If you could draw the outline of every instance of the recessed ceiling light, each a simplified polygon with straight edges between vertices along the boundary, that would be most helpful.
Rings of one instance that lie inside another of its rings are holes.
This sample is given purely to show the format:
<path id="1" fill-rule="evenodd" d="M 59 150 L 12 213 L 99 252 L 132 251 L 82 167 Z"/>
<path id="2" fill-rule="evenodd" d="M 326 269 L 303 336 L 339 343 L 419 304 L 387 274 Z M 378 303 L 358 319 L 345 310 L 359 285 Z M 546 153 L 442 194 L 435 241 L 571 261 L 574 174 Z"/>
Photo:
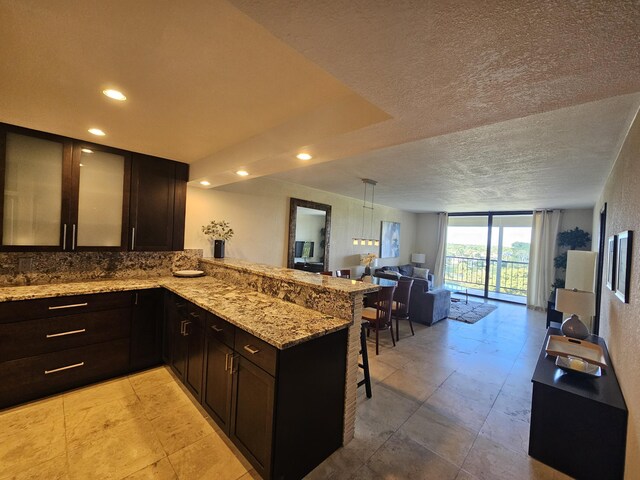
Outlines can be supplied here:
<path id="1" fill-rule="evenodd" d="M 105 132 L 100 129 L 96 128 L 91 128 L 87 131 L 90 133 L 97 136 L 104 136 L 106 135 Z"/>
<path id="2" fill-rule="evenodd" d="M 122 101 L 126 100 L 127 97 L 121 92 L 117 90 L 111 89 L 104 89 L 102 93 L 106 96 L 110 98 L 115 100 Z"/>
<path id="3" fill-rule="evenodd" d="M 81 167 L 85 166 L 81 163 L 78 165 Z"/>
<path id="4" fill-rule="evenodd" d="M 301 160 L 308 160 L 312 159 L 312 155 L 311 155 L 308 153 L 299 153 L 296 157 Z"/>
<path id="5" fill-rule="evenodd" d="M 208 186 L 212 184 L 208 181 L 204 180 L 205 181 L 200 181 L 200 184 L 204 186 Z"/>
<path id="6" fill-rule="evenodd" d="M 92 154 L 93 152 L 93 150 L 86 148 L 82 148 L 81 150 L 83 153 Z"/>
<path id="7" fill-rule="evenodd" d="M 235 172 L 237 173 L 236 174 L 240 176 L 247 176 L 250 174 L 245 170 L 239 170 Z"/>

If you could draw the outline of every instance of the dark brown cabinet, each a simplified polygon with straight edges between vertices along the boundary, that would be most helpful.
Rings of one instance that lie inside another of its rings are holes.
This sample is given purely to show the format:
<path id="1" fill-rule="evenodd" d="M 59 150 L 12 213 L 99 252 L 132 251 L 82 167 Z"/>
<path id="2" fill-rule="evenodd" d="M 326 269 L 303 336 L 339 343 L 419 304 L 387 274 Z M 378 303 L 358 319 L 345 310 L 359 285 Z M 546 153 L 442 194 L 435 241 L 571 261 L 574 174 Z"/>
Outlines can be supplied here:
<path id="1" fill-rule="evenodd" d="M 256 469 L 263 477 L 268 478 L 271 471 L 271 462 L 273 438 L 275 387 L 275 378 L 241 355 L 236 355 L 233 360 L 233 381 L 234 385 L 231 404 L 232 408 L 231 416 L 230 437 L 239 450 L 249 459 Z"/>
<path id="2" fill-rule="evenodd" d="M 176 374 L 199 401 L 201 397 L 205 350 L 204 324 L 206 316 L 206 312 L 192 304 L 171 293 L 167 293 L 165 299 L 165 320 L 168 324 L 166 332 L 170 339 L 165 345 L 165 350 L 170 348 L 171 354 L 170 365 Z"/>
<path id="3" fill-rule="evenodd" d="M 546 354 L 545 346 L 550 335 L 561 335 L 561 330 L 549 327 L 532 379 L 533 386 L 529 443 L 529 455 L 534 458 L 574 478 L 591 480 L 624 478 L 627 432 L 628 410 L 603 338 L 592 335 L 585 340 L 602 346 L 607 367 L 602 369 L 602 375 L 598 378 L 589 378 L 563 371 L 555 365 L 556 357 Z"/>
<path id="4" fill-rule="evenodd" d="M 167 293 L 165 297 L 165 353 L 165 358 L 169 359 L 174 371 L 194 394 L 206 410 L 263 478 L 288 479 L 302 478 L 342 445 L 345 385 L 347 330 L 340 331 L 282 350 L 277 348 L 211 313 L 203 311 L 173 293 Z M 205 342 L 202 356 L 198 353 L 201 343 L 199 330 L 203 317 Z M 201 373 L 204 382 L 200 391 L 197 384 Z"/>
<path id="5" fill-rule="evenodd" d="M 0 251 L 120 251 L 124 250 L 153 251 L 183 250 L 184 244 L 184 225 L 188 165 L 181 163 L 9 125 L 0 124 L 0 186 L 4 189 L 0 199 Z"/>
<path id="6" fill-rule="evenodd" d="M 131 318 L 131 370 L 138 370 L 156 365 L 162 362 L 162 326 L 163 322 L 162 295 L 162 289 L 152 289 L 150 290 L 142 290 L 134 292 L 133 306 Z"/>
<path id="7" fill-rule="evenodd" d="M 186 183 L 188 178 L 188 166 L 181 163 L 139 154 L 133 154 L 132 169 L 130 250 L 152 251 L 183 250 Z"/>
<path id="8" fill-rule="evenodd" d="M 232 371 L 233 343 L 235 327 L 227 322 L 212 314 L 208 314 L 206 328 L 206 360 L 202 404 L 206 410 L 227 435 L 229 435 L 231 412 L 231 398 L 233 382 Z"/>
<path id="9" fill-rule="evenodd" d="M 74 296 L 0 303 L 0 342 L 2 346 L 0 360 L 0 408 L 129 372 L 130 364 L 131 292 L 118 292 L 101 294 Z"/>
<path id="10" fill-rule="evenodd" d="M 187 340 L 185 383 L 195 397 L 200 400 L 202 391 L 203 372 L 204 364 L 204 324 L 206 312 L 201 309 L 190 304 L 188 310 L 188 316 L 184 326 L 184 335 Z"/>

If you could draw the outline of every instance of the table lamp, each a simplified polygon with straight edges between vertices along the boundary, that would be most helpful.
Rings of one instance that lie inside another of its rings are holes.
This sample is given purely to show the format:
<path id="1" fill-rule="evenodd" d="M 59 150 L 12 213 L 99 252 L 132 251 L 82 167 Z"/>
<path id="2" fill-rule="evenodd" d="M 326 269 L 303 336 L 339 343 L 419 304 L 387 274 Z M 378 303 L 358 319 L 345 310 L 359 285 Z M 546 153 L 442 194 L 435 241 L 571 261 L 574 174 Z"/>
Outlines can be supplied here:
<path id="1" fill-rule="evenodd" d="M 587 317 L 592 317 L 595 313 L 595 294 L 592 292 L 582 291 L 575 289 L 556 289 L 556 298 L 555 309 L 565 313 L 570 313 L 571 315 L 563 321 L 561 328 L 562 333 L 566 336 L 580 339 L 584 339 L 588 337 L 590 332 L 586 325 L 580 320 L 580 316 Z"/>
<path id="2" fill-rule="evenodd" d="M 414 263 L 421 265 L 424 264 L 424 263 L 426 259 L 426 255 L 422 253 L 412 253 L 411 256 L 411 262 Z"/>

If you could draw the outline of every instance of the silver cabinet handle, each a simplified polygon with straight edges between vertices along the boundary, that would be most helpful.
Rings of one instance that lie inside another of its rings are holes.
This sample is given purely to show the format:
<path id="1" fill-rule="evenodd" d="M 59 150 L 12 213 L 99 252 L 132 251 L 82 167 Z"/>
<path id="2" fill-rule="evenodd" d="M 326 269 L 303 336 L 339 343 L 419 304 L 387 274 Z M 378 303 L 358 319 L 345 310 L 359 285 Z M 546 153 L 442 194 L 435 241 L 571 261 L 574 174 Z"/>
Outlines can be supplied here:
<path id="1" fill-rule="evenodd" d="M 81 363 L 78 363 L 62 367 L 50 370 L 45 370 L 44 373 L 46 375 L 62 371 L 80 367 L 84 366 L 84 362 L 79 362 Z"/>
<path id="2" fill-rule="evenodd" d="M 138 305 L 138 292 L 136 292 L 135 295 L 134 305 Z"/>
<path id="3" fill-rule="evenodd" d="M 46 338 L 51 338 L 64 336 L 87 332 L 86 331 L 86 329 L 78 329 L 80 330 L 75 330 L 58 333 L 52 334 L 48 334 L 47 333 Z"/>
<path id="4" fill-rule="evenodd" d="M 211 329 L 218 333 L 223 332 L 224 329 L 222 328 L 220 328 L 215 325 L 211 325 Z"/>
<path id="5" fill-rule="evenodd" d="M 135 250 L 135 227 L 132 227 L 131 244 L 131 250 Z"/>
<path id="6" fill-rule="evenodd" d="M 184 335 L 184 332 L 185 320 L 182 320 L 181 322 L 180 331 L 181 335 Z"/>
<path id="7" fill-rule="evenodd" d="M 71 250 L 74 251 L 75 251 L 76 245 L 76 224 L 72 224 L 72 245 Z"/>
<path id="8" fill-rule="evenodd" d="M 88 305 L 88 302 L 84 302 L 86 303 L 72 304 L 57 306 L 50 306 L 49 305 L 48 310 L 56 310 L 61 309 L 74 308 L 83 307 Z"/>
<path id="9" fill-rule="evenodd" d="M 230 356 L 230 362 L 229 371 L 230 375 L 233 375 L 234 371 L 234 361 L 235 357 L 232 353 Z"/>
<path id="10" fill-rule="evenodd" d="M 257 348 L 251 345 L 246 345 L 242 348 L 244 348 L 244 350 L 252 354 L 252 355 L 257 354 L 260 350 Z"/>
<path id="11" fill-rule="evenodd" d="M 225 355 L 225 371 L 229 370 L 228 369 L 229 354 L 227 352 Z"/>
<path id="12" fill-rule="evenodd" d="M 184 336 L 188 336 L 189 334 L 187 327 L 193 322 L 187 321 L 185 321 L 184 330 Z"/>
<path id="13" fill-rule="evenodd" d="M 63 224 L 63 237 L 62 248 L 64 252 L 66 250 L 67 232 L 67 223 Z"/>

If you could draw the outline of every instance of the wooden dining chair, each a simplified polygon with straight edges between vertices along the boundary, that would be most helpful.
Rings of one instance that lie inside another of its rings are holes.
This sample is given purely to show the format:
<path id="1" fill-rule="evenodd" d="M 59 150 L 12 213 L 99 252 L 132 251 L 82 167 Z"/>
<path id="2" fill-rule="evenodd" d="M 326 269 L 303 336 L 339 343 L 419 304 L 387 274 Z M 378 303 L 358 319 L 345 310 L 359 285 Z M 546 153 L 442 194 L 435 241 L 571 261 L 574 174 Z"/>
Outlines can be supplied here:
<path id="1" fill-rule="evenodd" d="M 329 276 L 333 276 L 333 272 L 331 271 L 324 271 L 319 273 L 322 275 Z"/>
<path id="2" fill-rule="evenodd" d="M 373 306 L 364 308 L 362 315 L 362 320 L 366 322 L 366 327 L 369 333 L 373 330 L 376 336 L 376 355 L 379 355 L 379 334 L 380 330 L 390 330 L 393 346 L 395 346 L 395 340 L 393 332 L 393 327 L 391 313 L 394 293 L 397 286 L 383 286 L 378 292 L 377 299 L 373 302 Z"/>
<path id="3" fill-rule="evenodd" d="M 349 269 L 339 269 L 341 270 L 336 270 L 336 277 L 350 279 L 351 270 Z"/>
<path id="4" fill-rule="evenodd" d="M 396 340 L 399 340 L 399 320 L 401 319 L 410 321 L 409 322 L 412 335 L 415 335 L 412 323 L 409 314 L 409 304 L 411 291 L 414 280 L 413 278 L 404 277 L 398 279 L 398 284 L 395 291 L 394 296 L 391 315 L 396 322 Z"/>

